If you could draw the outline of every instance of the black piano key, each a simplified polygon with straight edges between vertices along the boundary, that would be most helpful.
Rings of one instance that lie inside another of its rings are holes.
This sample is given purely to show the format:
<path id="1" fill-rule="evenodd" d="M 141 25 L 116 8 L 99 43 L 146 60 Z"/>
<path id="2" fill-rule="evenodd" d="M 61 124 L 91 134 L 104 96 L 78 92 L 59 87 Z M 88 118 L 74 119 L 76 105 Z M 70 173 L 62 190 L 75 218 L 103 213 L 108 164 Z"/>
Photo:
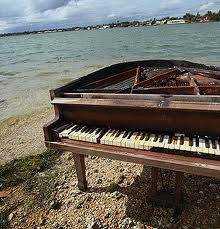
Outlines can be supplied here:
<path id="1" fill-rule="evenodd" d="M 160 144 L 162 141 L 163 143 L 164 135 L 161 135 L 159 140 Z"/>
<path id="2" fill-rule="evenodd" d="M 199 147 L 199 138 L 200 137 L 196 136 L 196 147 Z"/>
<path id="3" fill-rule="evenodd" d="M 193 137 L 189 137 L 189 146 L 193 146 Z"/>
<path id="4" fill-rule="evenodd" d="M 206 136 L 205 139 L 205 144 L 206 148 L 210 148 L 210 145 L 209 140 Z"/>
<path id="5" fill-rule="evenodd" d="M 143 140 L 145 136 L 145 134 L 147 133 L 143 132 L 141 134 L 140 140 Z"/>
<path id="6" fill-rule="evenodd" d="M 216 144 L 215 139 L 211 139 L 212 144 L 212 148 L 215 149 L 217 149 L 217 145 Z"/>
<path id="7" fill-rule="evenodd" d="M 180 145 L 183 145 L 184 143 L 184 138 L 183 134 L 180 138 Z"/>

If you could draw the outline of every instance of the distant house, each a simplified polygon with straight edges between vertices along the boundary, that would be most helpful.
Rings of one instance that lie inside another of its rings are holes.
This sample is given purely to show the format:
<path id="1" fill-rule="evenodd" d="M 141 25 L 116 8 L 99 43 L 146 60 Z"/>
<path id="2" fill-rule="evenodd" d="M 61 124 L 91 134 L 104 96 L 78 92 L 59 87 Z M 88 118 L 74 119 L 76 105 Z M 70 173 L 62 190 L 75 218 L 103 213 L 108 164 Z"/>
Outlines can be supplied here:
<path id="1" fill-rule="evenodd" d="M 187 22 L 183 19 L 180 19 L 176 20 L 168 20 L 167 23 L 168 25 L 177 24 L 184 24 Z"/>
<path id="2" fill-rule="evenodd" d="M 108 25 L 104 25 L 103 28 L 104 29 L 110 28 L 110 26 Z"/>

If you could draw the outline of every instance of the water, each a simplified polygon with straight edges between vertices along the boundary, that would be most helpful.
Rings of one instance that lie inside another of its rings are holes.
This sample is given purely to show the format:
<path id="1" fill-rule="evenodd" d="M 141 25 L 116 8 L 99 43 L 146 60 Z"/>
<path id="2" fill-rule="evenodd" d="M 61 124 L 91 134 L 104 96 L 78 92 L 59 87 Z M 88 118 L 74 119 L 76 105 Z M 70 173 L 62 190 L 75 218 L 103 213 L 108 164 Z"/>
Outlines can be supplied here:
<path id="1" fill-rule="evenodd" d="M 36 111 L 49 106 L 49 89 L 56 87 L 109 64 L 126 61 L 141 59 L 183 59 L 204 64 L 220 66 L 220 23 L 215 23 L 155 26 L 147 27 L 140 27 L 118 28 L 107 30 L 100 30 L 54 33 L 21 36 L 5 37 L 0 38 L 0 120 L 21 114 Z"/>

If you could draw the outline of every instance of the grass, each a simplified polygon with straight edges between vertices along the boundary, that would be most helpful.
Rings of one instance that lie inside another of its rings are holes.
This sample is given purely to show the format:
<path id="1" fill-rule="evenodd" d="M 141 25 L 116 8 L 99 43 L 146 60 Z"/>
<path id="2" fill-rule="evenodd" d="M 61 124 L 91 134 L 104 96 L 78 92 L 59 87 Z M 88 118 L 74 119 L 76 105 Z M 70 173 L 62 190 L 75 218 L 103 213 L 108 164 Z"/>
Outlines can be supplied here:
<path id="1" fill-rule="evenodd" d="M 2 166 L 0 166 L 0 189 L 2 189 L 14 186 L 24 182 L 30 179 L 38 172 L 43 171 L 49 168 L 54 165 L 55 160 L 58 158 L 58 153 L 54 151 L 51 151 L 47 150 L 41 154 L 33 156 L 29 156 L 22 158 L 16 159 Z"/>
<path id="2" fill-rule="evenodd" d="M 8 218 L 9 212 L 6 210 L 0 210 L 0 229 L 4 229 L 7 228 L 8 224 Z"/>
<path id="3" fill-rule="evenodd" d="M 46 170 L 50 168 L 54 165 L 56 160 L 59 156 L 58 152 L 47 150 L 41 154 L 33 156 L 29 156 L 22 158 L 16 159 L 0 167 L 0 190 L 12 187 L 22 183 L 24 184 L 24 190 L 32 194 L 31 198 L 26 200 L 26 204 L 32 206 L 37 203 L 43 203 L 45 199 L 50 199 L 54 186 L 56 174 L 51 174 L 49 173 L 43 177 L 33 176 L 38 173 Z M 8 225 L 8 217 L 11 211 L 11 207 L 6 205 L 6 207 L 0 207 L 0 229 L 5 229 Z"/>

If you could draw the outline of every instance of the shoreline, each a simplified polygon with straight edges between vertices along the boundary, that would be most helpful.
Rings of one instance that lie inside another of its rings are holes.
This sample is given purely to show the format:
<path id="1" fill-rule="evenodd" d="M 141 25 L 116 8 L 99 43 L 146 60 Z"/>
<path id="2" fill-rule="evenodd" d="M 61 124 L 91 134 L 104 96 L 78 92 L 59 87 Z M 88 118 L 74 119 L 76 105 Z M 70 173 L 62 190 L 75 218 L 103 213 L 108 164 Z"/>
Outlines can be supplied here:
<path id="1" fill-rule="evenodd" d="M 45 148 L 44 144 L 43 125 L 53 118 L 53 110 L 51 106 L 50 108 L 46 108 L 36 112 L 33 112 L 22 115 L 12 117 L 2 121 L 0 121 L 0 154 L 1 158 L 0 165 L 2 165 L 16 158 L 31 155 L 35 155 L 41 153 Z"/>

